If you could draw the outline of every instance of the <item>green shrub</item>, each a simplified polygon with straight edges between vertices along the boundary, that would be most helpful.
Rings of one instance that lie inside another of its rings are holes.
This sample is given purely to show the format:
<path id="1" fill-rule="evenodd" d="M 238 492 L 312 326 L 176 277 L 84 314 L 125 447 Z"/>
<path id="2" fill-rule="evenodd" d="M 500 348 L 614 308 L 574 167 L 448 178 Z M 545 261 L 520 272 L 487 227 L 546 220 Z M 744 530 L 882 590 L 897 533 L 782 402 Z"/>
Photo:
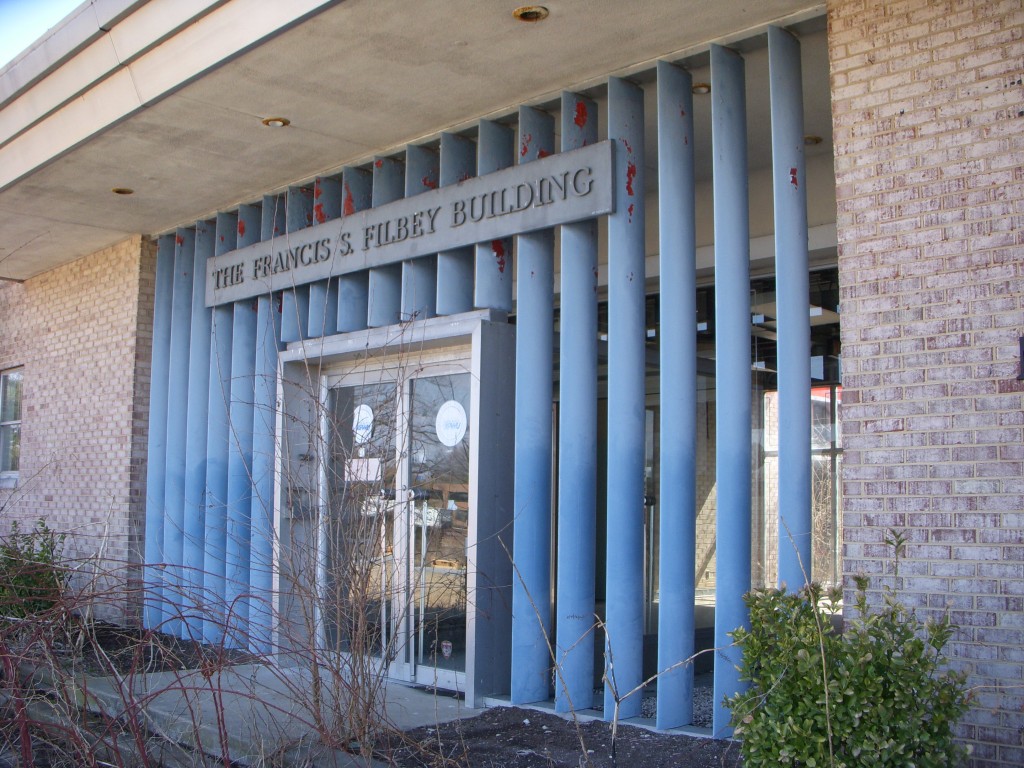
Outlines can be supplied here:
<path id="1" fill-rule="evenodd" d="M 922 623 L 886 590 L 882 606 L 872 613 L 867 601 L 868 578 L 857 577 L 856 615 L 841 633 L 833 630 L 829 617 L 842 598 L 841 589 L 824 594 L 820 586 L 812 584 L 795 594 L 773 589 L 753 591 L 744 598 L 750 610 L 750 631 L 740 628 L 731 635 L 743 649 L 742 678 L 750 682 L 750 689 L 728 699 L 734 732 L 741 740 L 745 766 L 828 766 L 836 768 L 860 766 L 941 767 L 960 765 L 964 749 L 953 741 L 953 726 L 969 705 L 962 674 L 943 671 L 942 650 L 954 630 L 946 615 L 941 621 Z"/>
<path id="2" fill-rule="evenodd" d="M 60 600 L 67 584 L 67 576 L 61 561 L 65 535 L 54 533 L 43 520 L 39 520 L 33 529 L 22 533 L 16 522 L 12 523 L 11 534 L 0 543 L 0 621 L 38 616 L 51 610 Z"/>

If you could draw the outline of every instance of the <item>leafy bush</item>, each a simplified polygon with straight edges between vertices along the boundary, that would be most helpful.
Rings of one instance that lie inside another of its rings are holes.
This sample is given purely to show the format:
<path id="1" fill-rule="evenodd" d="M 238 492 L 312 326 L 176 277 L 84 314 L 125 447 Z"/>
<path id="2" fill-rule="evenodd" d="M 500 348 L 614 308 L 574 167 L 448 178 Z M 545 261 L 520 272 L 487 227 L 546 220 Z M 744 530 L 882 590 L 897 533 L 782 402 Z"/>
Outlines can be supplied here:
<path id="1" fill-rule="evenodd" d="M 796 594 L 774 589 L 753 591 L 744 598 L 750 610 L 751 630 L 737 629 L 732 636 L 743 649 L 742 678 L 751 682 L 749 689 L 728 699 L 735 734 L 741 738 L 745 766 L 829 766 L 835 768 L 891 766 L 933 768 L 960 765 L 964 749 L 953 741 L 953 726 L 969 705 L 962 674 L 943 671 L 942 650 L 954 630 L 946 615 L 941 621 L 922 623 L 886 590 L 882 607 L 872 614 L 867 601 L 868 578 L 857 577 L 856 615 L 841 633 L 833 629 L 829 617 L 842 598 L 841 590 L 824 591 L 813 583 Z"/>
<path id="2" fill-rule="evenodd" d="M 38 615 L 49 611 L 59 602 L 67 584 L 66 572 L 62 566 L 61 559 L 65 535 L 56 533 L 46 525 L 45 521 L 39 520 L 34 528 L 26 532 L 21 531 L 16 522 L 12 523 L 11 534 L 0 543 L 0 620 L 21 619 Z"/>

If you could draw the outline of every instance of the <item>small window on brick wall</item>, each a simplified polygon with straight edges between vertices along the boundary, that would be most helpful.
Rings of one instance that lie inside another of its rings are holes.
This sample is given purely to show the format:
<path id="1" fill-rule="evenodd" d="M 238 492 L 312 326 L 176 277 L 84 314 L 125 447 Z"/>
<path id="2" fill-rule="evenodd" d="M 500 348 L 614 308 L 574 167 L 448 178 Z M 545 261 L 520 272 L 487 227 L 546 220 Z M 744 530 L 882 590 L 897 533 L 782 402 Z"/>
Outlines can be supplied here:
<path id="1" fill-rule="evenodd" d="M 22 411 L 22 395 L 23 373 L 21 369 L 0 372 L 0 477 L 14 477 L 19 470 L 20 458 L 20 446 Z"/>

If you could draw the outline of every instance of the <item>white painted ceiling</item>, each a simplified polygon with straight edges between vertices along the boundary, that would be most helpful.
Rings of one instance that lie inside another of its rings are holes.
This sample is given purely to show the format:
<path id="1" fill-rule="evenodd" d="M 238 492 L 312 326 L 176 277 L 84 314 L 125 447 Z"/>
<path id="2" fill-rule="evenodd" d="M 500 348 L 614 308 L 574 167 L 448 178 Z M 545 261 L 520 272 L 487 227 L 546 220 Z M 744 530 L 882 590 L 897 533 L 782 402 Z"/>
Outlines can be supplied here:
<path id="1" fill-rule="evenodd" d="M 687 62 L 698 81 L 706 78 L 706 43 L 746 41 L 751 166 L 768 166 L 767 58 L 756 36 L 766 23 L 797 23 L 803 42 L 807 131 L 825 138 L 808 156 L 831 157 L 828 70 L 822 21 L 810 21 L 821 9 L 805 0 L 549 0 L 550 18 L 534 25 L 517 21 L 510 14 L 517 3 L 490 0 L 346 0 L 328 4 L 307 18 L 156 97 L 101 126 L 69 150 L 42 151 L 26 172 L 0 189 L 0 278 L 25 279 L 137 234 L 160 233 L 281 188 L 449 130 L 465 129 L 483 116 L 512 116 L 518 104 L 553 105 L 562 89 L 590 89 L 599 98 L 600 84 L 610 72 L 644 80 L 655 59 Z M 217 46 L 217 11 L 242 2 L 255 9 L 273 0 L 206 2 L 213 10 L 168 33 L 139 60 L 206 24 L 210 32 L 195 38 L 207 46 Z M 261 117 L 287 115 L 292 124 L 283 130 L 263 127 Z M 0 133 L 0 162 L 13 139 Z M 131 197 L 111 194 L 114 186 L 135 189 Z M 151 4 L 135 2 L 125 12 L 129 17 Z M 705 123 L 708 111 L 697 104 L 694 111 Z M 699 122 L 698 143 L 708 129 Z"/>

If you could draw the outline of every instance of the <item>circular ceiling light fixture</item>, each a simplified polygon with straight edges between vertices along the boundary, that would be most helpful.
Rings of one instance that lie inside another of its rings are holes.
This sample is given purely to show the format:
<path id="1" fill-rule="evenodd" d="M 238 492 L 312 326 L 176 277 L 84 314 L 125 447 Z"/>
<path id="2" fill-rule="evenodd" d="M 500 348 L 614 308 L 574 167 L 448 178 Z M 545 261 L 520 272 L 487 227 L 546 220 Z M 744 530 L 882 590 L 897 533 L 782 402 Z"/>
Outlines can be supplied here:
<path id="1" fill-rule="evenodd" d="M 267 127 L 278 128 L 286 127 L 290 124 L 290 120 L 284 117 L 277 116 L 273 117 L 268 117 L 261 120 L 262 124 Z"/>
<path id="2" fill-rule="evenodd" d="M 112 194 L 124 196 L 135 194 L 133 188 L 122 187 L 115 187 L 111 189 Z"/>
<path id="3" fill-rule="evenodd" d="M 547 18 L 550 12 L 546 7 L 537 5 L 529 5 L 516 8 L 512 13 L 513 17 L 520 21 L 527 22 L 538 22 Z"/>
<path id="4" fill-rule="evenodd" d="M 691 90 L 694 95 L 708 95 L 711 91 L 711 85 L 708 83 L 701 82 L 693 84 Z"/>
<path id="5" fill-rule="evenodd" d="M 805 146 L 814 146 L 822 143 L 823 141 L 822 136 L 812 135 L 805 135 L 803 139 Z"/>

